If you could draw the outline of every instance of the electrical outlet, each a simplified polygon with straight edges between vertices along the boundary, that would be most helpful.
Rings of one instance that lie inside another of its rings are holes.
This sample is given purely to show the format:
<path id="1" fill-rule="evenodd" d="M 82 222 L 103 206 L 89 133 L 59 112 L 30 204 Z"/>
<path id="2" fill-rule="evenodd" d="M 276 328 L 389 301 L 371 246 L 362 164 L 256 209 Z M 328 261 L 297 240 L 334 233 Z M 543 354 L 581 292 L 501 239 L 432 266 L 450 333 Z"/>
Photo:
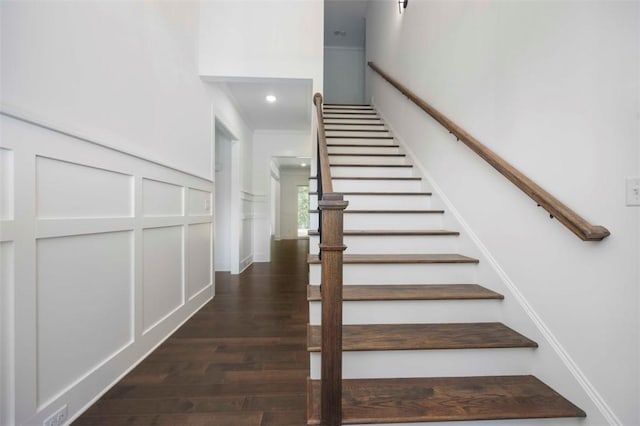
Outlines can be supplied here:
<path id="1" fill-rule="evenodd" d="M 43 426 L 63 426 L 67 420 L 68 416 L 68 407 L 69 406 L 65 405 L 62 407 L 53 414 L 43 422 Z"/>
<path id="2" fill-rule="evenodd" d="M 627 206 L 640 206 L 640 177 L 628 177 L 626 180 L 626 202 Z"/>

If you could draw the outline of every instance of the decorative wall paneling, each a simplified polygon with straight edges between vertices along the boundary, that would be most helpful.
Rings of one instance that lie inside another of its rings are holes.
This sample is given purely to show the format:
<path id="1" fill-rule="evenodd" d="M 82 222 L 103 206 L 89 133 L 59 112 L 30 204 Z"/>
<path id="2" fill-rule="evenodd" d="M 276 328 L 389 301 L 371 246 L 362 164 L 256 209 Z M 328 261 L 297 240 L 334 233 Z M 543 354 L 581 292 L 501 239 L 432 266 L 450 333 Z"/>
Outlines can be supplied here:
<path id="1" fill-rule="evenodd" d="M 70 420 L 105 391 L 213 296 L 212 255 L 212 182 L 99 144 L 63 131 L 1 114 L 0 181 L 0 297 L 1 334 L 3 345 L 0 354 L 0 424 L 40 425 L 55 411 L 67 405 Z"/>

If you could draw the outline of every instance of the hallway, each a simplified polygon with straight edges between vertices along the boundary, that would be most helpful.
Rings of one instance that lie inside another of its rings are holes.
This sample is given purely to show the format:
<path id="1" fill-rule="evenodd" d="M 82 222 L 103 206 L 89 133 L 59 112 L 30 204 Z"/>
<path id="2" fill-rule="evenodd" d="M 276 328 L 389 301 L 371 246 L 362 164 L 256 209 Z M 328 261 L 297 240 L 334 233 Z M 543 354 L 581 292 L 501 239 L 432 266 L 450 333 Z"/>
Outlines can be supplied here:
<path id="1" fill-rule="evenodd" d="M 305 424 L 305 384 L 308 373 L 308 355 L 306 349 L 306 329 L 308 318 L 306 298 L 308 240 L 283 240 L 272 243 L 272 263 L 255 263 L 240 275 L 232 276 L 228 273 L 216 273 L 216 296 L 72 424 L 77 425 L 169 425 L 280 426 Z"/>

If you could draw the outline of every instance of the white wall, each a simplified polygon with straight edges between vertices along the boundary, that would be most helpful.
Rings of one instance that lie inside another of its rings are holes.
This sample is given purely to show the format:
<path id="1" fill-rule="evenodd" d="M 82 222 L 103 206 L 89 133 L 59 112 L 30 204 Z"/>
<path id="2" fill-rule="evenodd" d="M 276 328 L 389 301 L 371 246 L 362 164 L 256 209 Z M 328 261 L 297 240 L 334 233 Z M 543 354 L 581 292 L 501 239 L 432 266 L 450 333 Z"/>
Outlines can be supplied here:
<path id="1" fill-rule="evenodd" d="M 312 78 L 314 91 L 322 91 L 323 31 L 324 2 L 320 0 L 298 1 L 239 1 L 222 0 L 203 2 L 202 7 L 200 34 L 200 74 L 208 77 L 263 78 Z"/>
<path id="2" fill-rule="evenodd" d="M 28 121 L 46 123 L 64 134 L 46 130 L 3 116 L 0 156 L 2 238 L 0 256 L 3 268 L 0 309 L 3 320 L 0 394 L 1 424 L 40 424 L 54 410 L 67 403 L 72 418 L 212 296 L 210 214 L 212 183 L 214 120 L 221 121 L 237 141 L 238 161 L 251 157 L 251 132 L 222 88 L 202 81 L 198 75 L 199 2 L 1 2 L 1 111 Z M 241 187 L 252 185 L 251 167 L 238 171 L 238 205 Z M 45 178 L 38 189 L 38 210 L 33 204 L 38 176 L 50 176 L 58 186 L 54 191 Z M 15 170 L 16 203 L 4 203 L 14 189 L 12 173 L 6 170 Z M 83 263 L 105 273 L 96 281 L 88 268 L 80 267 Z M 96 284 L 87 292 L 78 291 L 79 280 Z M 91 352 L 75 351 L 80 340 Z M 50 322 L 39 327 L 36 318 L 51 318 Z M 101 342 L 91 342 L 92 336 L 105 335 Z M 113 312 L 120 312 L 119 321 L 112 321 Z M 151 265 L 163 265 L 161 275 Z M 74 262 L 75 255 L 82 255 L 83 262 Z M 75 133 L 80 139 L 62 135 Z M 39 154 L 52 160 L 36 159 Z"/>
<path id="3" fill-rule="evenodd" d="M 281 232 L 279 236 L 283 239 L 298 239 L 298 186 L 309 186 L 309 167 L 296 169 L 280 167 L 280 206 L 279 211 Z"/>
<path id="4" fill-rule="evenodd" d="M 388 85 L 368 70 L 368 90 L 383 115 L 496 261 L 505 282 L 512 283 L 529 306 L 544 339 L 539 354 L 554 348 L 578 380 L 565 373 L 552 374 L 541 356 L 534 371 L 559 389 L 579 388 L 567 395 L 585 406 L 588 424 L 617 423 L 638 425 L 639 375 L 639 217 L 637 209 L 624 206 L 624 177 L 639 174 L 640 50 L 640 5 L 636 2 L 412 2 L 401 17 L 393 3 L 371 2 L 367 18 L 367 58 L 380 66 L 594 224 L 605 225 L 613 235 L 599 243 L 583 243 L 506 180 Z"/>
<path id="5" fill-rule="evenodd" d="M 0 151 L 10 153 L 14 179 L 10 184 L 16 195 L 9 218 L 0 222 L 3 271 L 1 286 L 3 319 L 3 361 L 2 369 L 2 425 L 39 425 L 56 410 L 67 405 L 70 418 L 76 416 L 213 296 L 212 251 L 211 181 L 203 179 L 48 129 L 2 115 L 0 121 L 2 143 Z"/>
<path id="6" fill-rule="evenodd" d="M 324 103 L 352 104 L 362 104 L 365 102 L 364 95 L 364 78 L 365 72 L 364 47 L 324 46 Z"/>
<path id="7" fill-rule="evenodd" d="M 126 150 L 205 177 L 210 177 L 210 141 L 211 126 L 210 95 L 197 77 L 196 39 L 197 35 L 198 3 L 154 2 L 2 2 L 2 108 L 41 118 L 67 129 L 73 129 Z"/>
<path id="8" fill-rule="evenodd" d="M 270 224 L 269 213 L 271 209 L 270 203 L 273 198 L 270 193 L 271 189 L 270 178 L 272 174 L 271 167 L 273 157 L 311 157 L 311 134 L 304 132 L 292 131 L 288 132 L 274 131 L 256 131 L 254 135 L 253 154 L 253 193 L 264 195 L 265 203 L 260 205 L 256 210 L 256 224 L 254 232 L 255 261 L 263 262 L 270 260 Z M 279 224 L 280 235 L 275 236 L 279 237 L 282 233 L 282 224 Z"/>

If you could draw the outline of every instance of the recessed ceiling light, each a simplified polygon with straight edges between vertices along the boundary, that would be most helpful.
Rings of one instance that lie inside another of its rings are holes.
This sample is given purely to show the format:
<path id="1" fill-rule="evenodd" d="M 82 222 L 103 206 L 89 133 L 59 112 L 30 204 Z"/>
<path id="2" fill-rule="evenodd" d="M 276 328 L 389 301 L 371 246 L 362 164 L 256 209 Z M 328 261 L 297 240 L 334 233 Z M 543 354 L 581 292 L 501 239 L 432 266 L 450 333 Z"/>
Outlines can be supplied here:
<path id="1" fill-rule="evenodd" d="M 271 95 L 267 95 L 265 98 L 267 102 L 272 103 L 276 102 L 277 99 L 276 96 L 269 94 Z"/>
<path id="2" fill-rule="evenodd" d="M 300 167 L 301 166 L 302 167 L 306 167 L 307 164 L 305 163 L 301 163 Z"/>

